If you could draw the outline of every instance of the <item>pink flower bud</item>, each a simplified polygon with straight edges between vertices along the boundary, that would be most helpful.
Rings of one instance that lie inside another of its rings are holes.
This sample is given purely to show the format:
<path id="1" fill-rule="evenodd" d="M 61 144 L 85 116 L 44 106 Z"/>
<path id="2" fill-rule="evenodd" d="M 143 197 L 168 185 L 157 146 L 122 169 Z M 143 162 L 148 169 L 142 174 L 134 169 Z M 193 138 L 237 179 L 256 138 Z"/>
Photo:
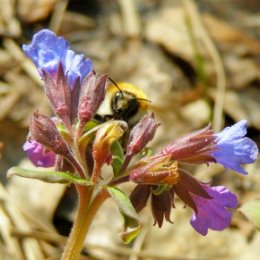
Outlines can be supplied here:
<path id="1" fill-rule="evenodd" d="M 34 140 L 42 144 L 50 150 L 57 154 L 61 155 L 66 156 L 69 154 L 69 150 L 62 137 L 58 131 L 55 124 L 54 123 L 48 116 L 42 115 L 37 112 L 36 112 L 31 116 L 30 121 L 30 132 L 33 140 Z"/>
<path id="2" fill-rule="evenodd" d="M 159 125 L 155 123 L 154 114 L 152 113 L 148 113 L 134 126 L 130 133 L 129 139 L 127 147 L 127 156 L 131 157 L 136 154 L 140 152 L 146 145 L 150 140 L 152 140 Z"/>
<path id="3" fill-rule="evenodd" d="M 107 78 L 107 75 L 105 75 L 97 76 L 95 72 L 93 70 L 84 80 L 82 84 L 81 89 L 79 100 L 78 115 L 80 120 L 80 124 L 84 126 L 85 123 L 93 117 L 99 107 L 105 96 L 105 90 Z"/>

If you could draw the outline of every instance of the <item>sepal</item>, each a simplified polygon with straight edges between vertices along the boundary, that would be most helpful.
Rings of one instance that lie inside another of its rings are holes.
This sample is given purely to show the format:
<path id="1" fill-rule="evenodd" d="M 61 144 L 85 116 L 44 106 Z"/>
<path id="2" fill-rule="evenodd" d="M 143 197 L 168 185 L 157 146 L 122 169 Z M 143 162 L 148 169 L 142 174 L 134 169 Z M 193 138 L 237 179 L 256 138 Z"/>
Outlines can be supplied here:
<path id="1" fill-rule="evenodd" d="M 177 161 L 171 161 L 169 156 L 162 156 L 155 159 L 147 158 L 145 158 L 136 165 L 130 173 L 130 180 L 136 183 L 143 184 L 156 184 L 154 185 L 165 184 L 173 185 L 179 182 L 178 164 Z"/>
<path id="2" fill-rule="evenodd" d="M 210 125 L 200 130 L 192 132 L 184 136 L 179 138 L 168 145 L 160 152 L 153 157 L 165 155 L 170 155 L 173 160 L 180 160 L 188 162 L 195 163 L 198 161 L 198 163 L 206 162 L 215 161 L 214 158 L 210 158 L 207 152 L 212 150 L 214 147 L 216 136 L 215 138 L 214 133 Z M 207 155 L 205 159 L 205 154 Z"/>
<path id="3" fill-rule="evenodd" d="M 44 70 L 43 73 L 44 77 L 43 78 L 45 84 L 45 88 L 46 94 L 50 102 L 54 112 L 59 118 L 61 118 L 65 125 L 68 130 L 72 129 L 71 128 L 71 123 L 70 119 L 71 111 L 71 97 L 69 88 L 61 63 L 59 63 L 57 71 L 56 78 L 54 79 L 47 73 Z"/>

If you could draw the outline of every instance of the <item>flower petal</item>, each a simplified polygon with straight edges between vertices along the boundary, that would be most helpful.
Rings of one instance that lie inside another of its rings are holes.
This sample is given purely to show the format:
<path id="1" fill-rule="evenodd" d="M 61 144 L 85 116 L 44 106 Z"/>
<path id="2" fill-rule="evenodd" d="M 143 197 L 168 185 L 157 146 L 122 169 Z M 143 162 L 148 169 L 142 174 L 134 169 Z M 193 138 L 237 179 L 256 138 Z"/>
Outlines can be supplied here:
<path id="1" fill-rule="evenodd" d="M 33 36 L 32 44 L 28 45 L 23 45 L 23 49 L 26 54 L 29 58 L 33 60 L 38 69 L 41 76 L 42 76 L 42 70 L 48 73 L 54 78 L 57 72 L 58 66 L 61 62 L 64 72 L 67 78 L 70 88 L 73 88 L 76 82 L 77 78 L 79 78 L 81 83 L 84 78 L 92 69 L 92 61 L 84 58 L 82 54 L 78 55 L 73 51 L 69 49 L 70 47 L 68 42 L 62 37 L 58 37 L 50 30 L 45 29 L 40 31 Z"/>
<path id="2" fill-rule="evenodd" d="M 32 140 L 33 141 L 26 141 L 24 145 L 23 146 L 24 151 L 26 152 L 28 157 L 35 166 L 40 167 L 46 167 L 44 168 L 52 167 L 55 165 L 56 157 L 56 155 L 51 151 L 47 149 L 41 144 L 36 141 Z"/>
<path id="3" fill-rule="evenodd" d="M 27 56 L 33 60 L 38 69 L 44 70 L 50 74 L 54 73 L 58 66 L 61 60 L 65 55 L 69 47 L 68 43 L 65 39 L 61 37 L 57 37 L 54 33 L 45 29 L 40 31 L 33 36 L 32 44 L 28 45 L 23 45 L 23 49 Z"/>
<path id="4" fill-rule="evenodd" d="M 208 232 L 208 229 L 216 230 L 220 231 L 228 227 L 231 221 L 231 214 L 228 208 L 235 208 L 238 202 L 236 196 L 226 188 L 224 186 L 210 187 L 204 184 L 204 187 L 208 193 L 213 199 L 206 199 L 201 197 L 197 195 L 191 194 L 197 207 L 197 213 L 194 213 L 190 221 L 191 224 L 196 231 L 205 236 Z"/>
<path id="5" fill-rule="evenodd" d="M 214 135 L 217 137 L 216 142 L 216 149 L 212 151 L 210 155 L 214 157 L 218 163 L 222 164 L 224 167 L 229 168 L 238 172 L 242 174 L 248 174 L 241 166 L 241 164 L 253 163 L 257 159 L 258 153 L 258 149 L 256 144 L 250 138 L 244 137 L 246 133 L 246 124 L 247 124 L 246 120 L 242 120 L 237 123 L 231 127 L 226 128 L 221 132 Z"/>

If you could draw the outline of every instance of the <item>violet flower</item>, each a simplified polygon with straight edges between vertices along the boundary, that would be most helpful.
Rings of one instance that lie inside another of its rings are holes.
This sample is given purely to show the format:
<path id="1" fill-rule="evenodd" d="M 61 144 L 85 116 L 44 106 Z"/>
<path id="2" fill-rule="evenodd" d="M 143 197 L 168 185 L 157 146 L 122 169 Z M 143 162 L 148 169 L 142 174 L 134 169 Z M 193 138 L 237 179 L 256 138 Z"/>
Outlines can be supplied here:
<path id="1" fill-rule="evenodd" d="M 52 76 L 52 78 L 55 78 L 58 68 L 58 67 L 61 62 L 63 69 L 65 75 L 66 75 L 69 86 L 72 90 L 76 82 L 79 77 L 80 84 L 84 78 L 92 69 L 92 61 L 89 59 L 85 59 L 83 54 L 77 54 L 72 50 L 71 50 L 68 42 L 62 37 L 57 37 L 51 30 L 44 29 L 34 34 L 32 44 L 27 45 L 23 45 L 22 47 L 27 56 L 32 59 L 38 69 L 41 76 L 43 76 L 43 71 L 44 71 Z"/>
<path id="2" fill-rule="evenodd" d="M 248 174 L 241 166 L 241 164 L 253 163 L 257 159 L 258 153 L 258 149 L 256 143 L 251 140 L 245 136 L 247 132 L 247 120 L 242 120 L 230 127 L 226 127 L 224 130 L 219 133 L 215 134 L 216 140 L 215 149 L 210 152 L 210 155 L 215 158 L 216 162 L 221 164 L 225 167 L 233 170 L 242 174 Z"/>
<path id="3" fill-rule="evenodd" d="M 30 141 L 26 141 L 23 146 L 23 150 L 26 152 L 28 157 L 33 164 L 38 167 L 46 167 L 44 168 L 52 167 L 55 165 L 56 157 L 55 153 L 54 153 L 38 142 L 36 141 L 32 140 Z"/>
<path id="4" fill-rule="evenodd" d="M 204 185 L 204 188 L 207 192 L 213 199 L 207 199 L 197 195 L 191 194 L 192 197 L 195 203 L 197 208 L 197 212 L 194 212 L 190 222 L 194 229 L 201 234 L 205 236 L 208 232 L 208 228 L 209 229 L 220 231 L 228 227 L 231 221 L 231 213 L 228 208 L 235 208 L 238 204 L 236 196 L 226 188 L 223 186 L 211 187 L 207 185 Z"/>

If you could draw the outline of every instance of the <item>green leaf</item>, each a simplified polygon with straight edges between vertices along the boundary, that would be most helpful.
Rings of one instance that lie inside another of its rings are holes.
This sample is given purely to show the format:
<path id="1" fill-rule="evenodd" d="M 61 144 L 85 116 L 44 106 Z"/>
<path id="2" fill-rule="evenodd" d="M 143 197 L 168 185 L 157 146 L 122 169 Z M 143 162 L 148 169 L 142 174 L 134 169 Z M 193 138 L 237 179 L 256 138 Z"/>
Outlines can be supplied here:
<path id="1" fill-rule="evenodd" d="M 112 155 L 112 165 L 115 178 L 116 177 L 117 177 L 123 164 L 124 160 L 124 156 L 122 147 L 119 141 L 115 141 L 111 146 L 110 148 Z"/>
<path id="2" fill-rule="evenodd" d="M 246 203 L 241 207 L 239 209 L 249 220 L 250 221 L 254 224 L 259 231 L 260 231 L 260 199 L 255 199 Z"/>
<path id="3" fill-rule="evenodd" d="M 89 181 L 85 179 L 83 179 L 74 175 L 69 174 L 65 172 L 53 171 L 49 171 L 41 169 L 42 170 L 30 170 L 19 167 L 13 167 L 8 170 L 7 175 L 8 178 L 14 175 L 20 176 L 22 177 L 36 179 L 41 180 L 45 182 L 52 183 L 73 183 L 88 186 L 93 184 Z"/>
<path id="4" fill-rule="evenodd" d="M 139 234 L 141 227 L 139 220 L 138 214 L 136 212 L 130 200 L 126 194 L 122 191 L 119 189 L 115 187 L 107 187 L 107 189 L 110 195 L 119 208 L 124 220 L 124 230 L 120 235 L 122 239 L 125 243 L 129 243 Z"/>

